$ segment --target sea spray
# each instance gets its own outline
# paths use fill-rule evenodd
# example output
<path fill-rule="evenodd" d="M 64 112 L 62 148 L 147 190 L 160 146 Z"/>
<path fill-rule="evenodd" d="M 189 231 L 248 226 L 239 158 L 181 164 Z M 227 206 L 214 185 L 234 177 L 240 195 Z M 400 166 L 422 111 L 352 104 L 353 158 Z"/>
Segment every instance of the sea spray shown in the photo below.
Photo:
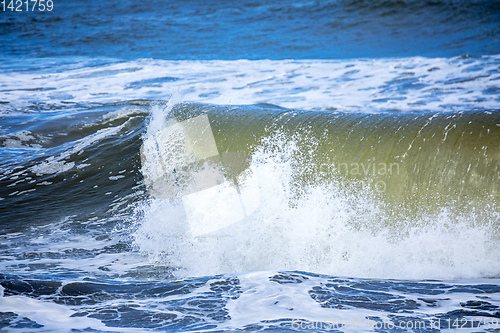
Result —
<path fill-rule="evenodd" d="M 239 179 L 242 189 L 248 184 L 258 184 L 256 195 L 260 198 L 258 207 L 253 213 L 231 226 L 213 233 L 197 237 L 190 231 L 185 208 L 180 200 L 149 199 L 142 204 L 142 217 L 135 235 L 135 245 L 156 264 L 175 267 L 177 276 L 190 276 L 268 270 L 299 270 L 334 275 L 385 278 L 458 278 L 495 277 L 500 273 L 496 264 L 500 258 L 498 239 L 495 235 L 495 219 L 485 224 L 480 213 L 465 211 L 458 214 L 451 205 L 431 214 L 422 211 L 405 216 L 400 213 L 395 217 L 391 208 L 378 199 L 378 193 L 362 182 L 346 184 L 340 176 L 326 181 L 320 177 L 306 184 L 297 185 L 310 162 L 309 157 L 302 154 L 295 140 L 282 133 L 262 140 L 252 156 L 252 163 Z M 200 205 L 211 198 L 200 197 Z M 494 212 L 488 216 L 495 218 Z"/>

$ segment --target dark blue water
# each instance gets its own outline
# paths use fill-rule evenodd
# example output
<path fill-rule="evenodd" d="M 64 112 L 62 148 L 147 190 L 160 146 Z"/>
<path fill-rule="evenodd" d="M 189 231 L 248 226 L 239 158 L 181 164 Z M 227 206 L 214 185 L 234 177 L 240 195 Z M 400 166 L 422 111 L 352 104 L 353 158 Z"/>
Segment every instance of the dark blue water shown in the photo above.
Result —
<path fill-rule="evenodd" d="M 280 0 L 271 2 L 267 1 L 146 1 L 56 1 L 51 12 L 5 12 L 0 15 L 0 54 L 4 56 L 29 57 L 80 56 L 102 56 L 129 59 L 140 58 L 183 59 L 312 59 L 403 57 L 416 56 L 439 57 L 498 54 L 500 50 L 500 2 L 496 0 L 443 0 L 435 1 L 405 0 L 386 0 L 366 1 L 362 0 L 296 1 Z"/>

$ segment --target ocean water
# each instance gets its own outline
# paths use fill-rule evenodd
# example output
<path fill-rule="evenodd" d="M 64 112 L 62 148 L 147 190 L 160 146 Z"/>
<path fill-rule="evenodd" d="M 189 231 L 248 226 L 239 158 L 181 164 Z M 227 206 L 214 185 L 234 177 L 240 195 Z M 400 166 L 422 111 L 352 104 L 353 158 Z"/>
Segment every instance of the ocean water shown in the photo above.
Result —
<path fill-rule="evenodd" d="M 0 6 L 0 330 L 10 332 L 139 332 L 155 331 L 194 332 L 252 331 L 371 332 L 500 332 L 500 2 L 483 0 L 418 0 L 246 1 L 51 1 L 51 11 L 32 1 L 28 7 L 7 1 Z"/>

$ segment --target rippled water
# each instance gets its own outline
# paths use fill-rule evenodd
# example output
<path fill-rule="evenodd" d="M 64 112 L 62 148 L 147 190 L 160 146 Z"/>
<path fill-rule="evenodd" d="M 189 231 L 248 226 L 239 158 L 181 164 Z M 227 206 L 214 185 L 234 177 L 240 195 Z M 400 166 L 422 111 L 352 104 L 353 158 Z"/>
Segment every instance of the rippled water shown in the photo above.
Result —
<path fill-rule="evenodd" d="M 367 58 L 420 56 L 433 57 L 494 54 L 499 54 L 499 31 L 498 20 L 500 6 L 497 0 L 446 0 L 434 1 L 400 0 L 368 1 L 364 0 L 292 1 L 279 0 L 271 3 L 263 1 L 213 2 L 195 0 L 183 1 L 157 1 L 142 2 L 110 0 L 91 4 L 79 0 L 70 2 L 54 1 L 53 12 L 4 13 L 1 17 L 3 54 L 20 57 L 61 56 L 102 56 L 132 59 L 139 58 L 155 58 L 181 60 L 244 59 L 298 59 Z"/>
<path fill-rule="evenodd" d="M 498 1 L 335 1 L 240 2 L 160 1 L 149 2 L 109 1 L 94 3 L 55 1 L 53 12 L 4 12 L 0 17 L 0 328 L 10 332 L 111 331 L 389 331 L 500 331 L 499 177 L 500 173 L 500 69 Z"/>

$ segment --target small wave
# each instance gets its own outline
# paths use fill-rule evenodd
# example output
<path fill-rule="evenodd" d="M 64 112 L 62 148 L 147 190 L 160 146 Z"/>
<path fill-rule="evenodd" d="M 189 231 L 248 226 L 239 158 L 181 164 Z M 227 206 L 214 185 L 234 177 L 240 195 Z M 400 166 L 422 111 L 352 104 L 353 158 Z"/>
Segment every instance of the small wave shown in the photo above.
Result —
<path fill-rule="evenodd" d="M 69 113 L 63 116 L 56 110 L 52 116 L 46 115 L 45 119 L 33 127 L 29 122 L 23 130 L 14 130 L 0 137 L 0 151 L 5 158 L 0 170 L 0 208 L 6 210 L 3 219 L 6 229 L 22 230 L 31 225 L 50 223 L 61 218 L 75 214 L 94 215 L 99 209 L 115 211 L 118 205 L 125 209 L 133 200 L 129 195 L 140 195 L 141 191 L 137 188 L 142 180 L 139 170 L 139 149 L 147 111 L 143 108 L 131 106 L 112 106 L 91 109 L 86 112 Z M 12 122 L 24 116 L 11 116 Z"/>

